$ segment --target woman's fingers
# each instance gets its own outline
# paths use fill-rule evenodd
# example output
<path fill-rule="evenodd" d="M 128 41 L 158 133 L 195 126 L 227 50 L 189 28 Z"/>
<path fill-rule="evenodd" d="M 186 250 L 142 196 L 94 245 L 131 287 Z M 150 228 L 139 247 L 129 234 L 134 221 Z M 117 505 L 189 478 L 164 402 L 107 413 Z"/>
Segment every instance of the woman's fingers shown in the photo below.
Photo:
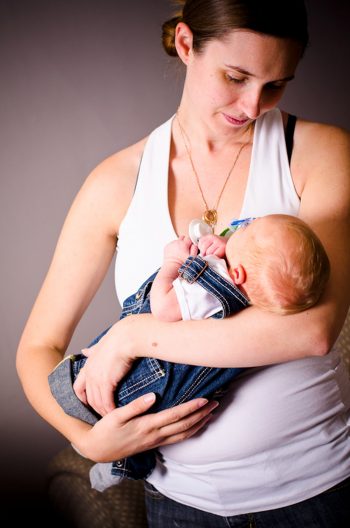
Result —
<path fill-rule="evenodd" d="M 98 386 L 94 385 L 91 385 L 87 384 L 86 389 L 86 394 L 89 405 L 99 414 L 104 417 L 107 414 L 102 404 L 102 400 L 100 391 Z"/>
<path fill-rule="evenodd" d="M 115 384 L 114 386 L 111 382 L 106 382 L 102 388 L 101 386 L 101 391 L 100 395 L 101 399 L 101 403 L 104 414 L 107 414 L 116 408 L 116 406 L 114 400 L 114 393 L 116 388 Z"/>
<path fill-rule="evenodd" d="M 197 422 L 191 427 L 180 433 L 171 435 L 165 437 L 163 441 L 160 445 L 169 445 L 183 441 L 189 438 L 194 435 L 202 429 L 212 418 L 212 414 L 209 414 Z"/>
<path fill-rule="evenodd" d="M 168 437 L 176 435 L 182 435 L 192 431 L 192 429 L 201 427 L 200 423 L 209 416 L 211 416 L 212 411 L 219 405 L 216 401 L 207 402 L 198 409 L 192 410 L 189 414 L 188 412 L 191 407 L 186 407 L 188 403 L 196 402 L 196 400 L 191 400 L 193 401 L 183 404 L 184 408 L 180 405 L 171 409 L 158 413 L 158 416 L 163 423 L 159 427 L 163 436 Z"/>
<path fill-rule="evenodd" d="M 165 410 L 139 417 L 144 423 L 144 432 L 151 431 L 161 431 L 159 436 L 167 436 L 182 433 L 194 426 L 213 411 L 218 406 L 218 402 L 209 402 L 204 398 L 198 398 Z M 149 393 L 136 399 L 123 407 L 118 408 L 120 421 L 126 423 L 146 412 L 155 403 L 156 397 L 154 393 Z"/>
<path fill-rule="evenodd" d="M 132 419 L 147 411 L 156 401 L 156 397 L 154 393 L 148 393 L 134 400 L 128 404 L 122 407 L 118 408 L 119 414 L 119 419 L 124 423 L 128 422 Z"/>
<path fill-rule="evenodd" d="M 204 398 L 198 398 L 189 401 L 185 403 L 160 411 L 156 415 L 157 419 L 155 425 L 155 426 L 159 428 L 166 427 L 172 424 L 175 424 L 182 420 L 190 416 L 194 416 L 197 412 L 206 414 L 205 411 L 206 407 L 208 404 L 208 400 Z"/>
<path fill-rule="evenodd" d="M 93 460 L 102 462 L 121 458 L 161 446 L 185 440 L 204 427 L 211 417 L 213 409 L 217 406 L 217 402 L 208 402 L 203 397 L 160 412 L 145 414 L 156 401 L 155 393 L 149 393 L 136 399 L 123 407 L 119 407 L 108 414 L 96 423 L 88 433 L 82 448 L 84 453 Z"/>
<path fill-rule="evenodd" d="M 131 426 L 136 434 L 136 444 L 141 440 L 142 450 L 152 449 L 163 445 L 167 445 L 185 440 L 203 428 L 210 419 L 212 415 L 212 411 L 218 406 L 218 402 L 214 401 L 210 402 L 203 398 L 196 399 L 166 410 L 139 416 L 141 414 L 148 410 L 155 401 L 155 395 L 151 393 L 135 400 L 124 407 L 117 409 L 118 415 L 118 420 L 120 425 L 124 422 L 125 426 Z M 136 431 L 132 424 L 135 419 Z M 141 451 L 137 446 L 135 452 Z"/>
<path fill-rule="evenodd" d="M 147 450 L 164 445 L 167 445 L 182 441 L 192 436 L 202 428 L 203 428 L 210 419 L 212 415 L 212 411 L 218 406 L 218 402 L 203 403 L 203 399 L 191 401 L 157 413 L 144 416 L 140 418 L 140 430 Z M 148 422 L 141 422 L 141 421 L 148 419 Z"/>
<path fill-rule="evenodd" d="M 111 383 L 107 382 L 102 386 L 97 384 L 87 383 L 85 367 L 80 370 L 80 371 L 73 385 L 73 389 L 77 397 L 86 405 L 90 405 L 96 412 L 102 416 L 104 416 L 115 409 L 114 396 L 114 387 Z"/>
<path fill-rule="evenodd" d="M 200 399 L 192 400 L 181 405 L 152 414 L 140 417 L 140 430 L 147 449 L 149 449 L 185 440 L 194 434 L 203 427 L 207 423 L 211 416 L 212 411 L 218 406 L 218 402 L 209 402 L 205 399 L 201 398 Z"/>
<path fill-rule="evenodd" d="M 86 406 L 88 402 L 86 394 L 86 382 L 84 369 L 81 369 L 73 385 L 73 388 L 76 395 Z"/>

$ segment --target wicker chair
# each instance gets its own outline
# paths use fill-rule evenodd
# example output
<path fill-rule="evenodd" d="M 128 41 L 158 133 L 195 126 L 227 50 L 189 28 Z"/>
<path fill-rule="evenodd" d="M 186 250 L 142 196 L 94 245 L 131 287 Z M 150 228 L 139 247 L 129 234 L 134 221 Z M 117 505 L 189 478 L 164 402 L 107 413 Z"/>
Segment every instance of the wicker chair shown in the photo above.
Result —
<path fill-rule="evenodd" d="M 75 450 L 69 446 L 58 453 L 50 462 L 48 467 L 47 488 L 47 494 L 51 508 L 56 516 L 62 519 L 62 526 L 74 528 L 135 528 L 147 527 L 144 499 L 143 482 L 124 479 L 120 485 L 109 488 L 102 493 L 90 488 L 89 471 L 93 463 L 77 454 Z"/>
<path fill-rule="evenodd" d="M 144 502 L 143 481 L 133 481 L 126 479 L 119 485 L 108 489 L 101 493 L 91 489 L 89 478 L 89 470 L 93 463 L 78 455 L 71 447 L 67 447 L 56 455 L 51 461 L 48 468 L 47 491 L 49 501 L 54 510 L 62 519 L 65 527 L 78 528 L 142 528 L 147 526 Z M 343 351 L 344 359 L 350 372 L 350 311 L 338 341 Z"/>

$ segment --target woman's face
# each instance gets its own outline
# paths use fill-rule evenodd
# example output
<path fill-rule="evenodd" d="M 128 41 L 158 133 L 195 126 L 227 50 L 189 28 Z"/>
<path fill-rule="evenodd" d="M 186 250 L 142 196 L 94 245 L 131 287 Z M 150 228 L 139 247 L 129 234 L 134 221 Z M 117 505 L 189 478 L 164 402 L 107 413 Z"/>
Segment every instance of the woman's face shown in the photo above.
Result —
<path fill-rule="evenodd" d="M 216 39 L 208 42 L 201 53 L 196 53 L 191 50 L 188 55 L 185 93 L 193 110 L 203 119 L 212 125 L 226 129 L 238 128 L 246 125 L 277 105 L 287 84 L 294 76 L 301 52 L 301 48 L 299 44 L 291 40 L 274 37 L 246 30 L 234 30 L 221 40 Z"/>

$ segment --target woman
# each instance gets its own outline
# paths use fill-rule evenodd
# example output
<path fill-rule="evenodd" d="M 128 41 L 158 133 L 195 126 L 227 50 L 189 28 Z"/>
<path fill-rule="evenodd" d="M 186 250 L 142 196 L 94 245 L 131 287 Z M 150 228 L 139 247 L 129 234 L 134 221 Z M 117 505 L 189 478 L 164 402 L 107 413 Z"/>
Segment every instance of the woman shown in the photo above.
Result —
<path fill-rule="evenodd" d="M 349 516 L 350 437 L 349 430 L 350 393 L 346 373 L 333 344 L 343 324 L 349 303 L 347 272 L 349 265 L 349 137 L 343 130 L 297 119 L 293 149 L 286 149 L 285 134 L 289 117 L 276 108 L 288 81 L 292 79 L 308 41 L 304 2 L 188 0 L 179 15 L 164 25 L 164 45 L 169 54 L 177 55 L 186 67 L 185 85 L 177 114 L 142 141 L 107 159 L 91 173 L 73 204 L 62 231 L 51 267 L 24 331 L 18 350 L 18 371 L 28 398 L 36 410 L 88 457 L 96 461 L 109 461 L 158 446 L 163 456 L 146 486 L 150 527 L 172 523 L 177 526 L 255 526 L 269 527 L 344 526 Z M 329 255 L 332 272 L 329 288 L 319 304 L 306 312 L 286 317 L 263 313 L 252 307 L 225 321 L 214 320 L 161 323 L 147 315 L 131 316 L 116 325 L 92 352 L 77 384 L 77 393 L 105 417 L 92 427 L 64 415 L 48 392 L 47 376 L 66 351 L 73 331 L 111 263 L 118 235 L 117 290 L 121 302 L 161 263 L 163 246 L 177 235 L 187 234 L 189 221 L 201 216 L 217 234 L 233 219 L 281 212 L 300 216 L 317 232 Z M 155 415 L 140 416 L 154 401 L 154 394 L 113 411 L 111 392 L 136 355 L 211 366 L 260 367 L 250 370 L 235 383 L 208 428 L 193 436 L 210 419 L 215 403 L 199 399 Z"/>

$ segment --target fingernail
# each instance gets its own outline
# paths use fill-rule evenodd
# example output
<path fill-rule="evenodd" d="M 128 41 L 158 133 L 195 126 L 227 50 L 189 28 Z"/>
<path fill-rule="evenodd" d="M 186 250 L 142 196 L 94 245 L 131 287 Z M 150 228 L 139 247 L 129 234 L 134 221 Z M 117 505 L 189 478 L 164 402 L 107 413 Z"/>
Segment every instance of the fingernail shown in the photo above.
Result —
<path fill-rule="evenodd" d="M 198 406 L 199 408 L 207 404 L 208 402 L 208 400 L 204 398 L 200 399 L 198 402 Z"/>
<path fill-rule="evenodd" d="M 153 393 L 149 393 L 145 395 L 144 396 L 143 398 L 145 403 L 150 403 L 150 402 L 155 400 L 155 394 Z"/>
<path fill-rule="evenodd" d="M 217 401 L 213 401 L 211 404 L 211 410 L 213 410 L 219 406 L 219 402 Z"/>

